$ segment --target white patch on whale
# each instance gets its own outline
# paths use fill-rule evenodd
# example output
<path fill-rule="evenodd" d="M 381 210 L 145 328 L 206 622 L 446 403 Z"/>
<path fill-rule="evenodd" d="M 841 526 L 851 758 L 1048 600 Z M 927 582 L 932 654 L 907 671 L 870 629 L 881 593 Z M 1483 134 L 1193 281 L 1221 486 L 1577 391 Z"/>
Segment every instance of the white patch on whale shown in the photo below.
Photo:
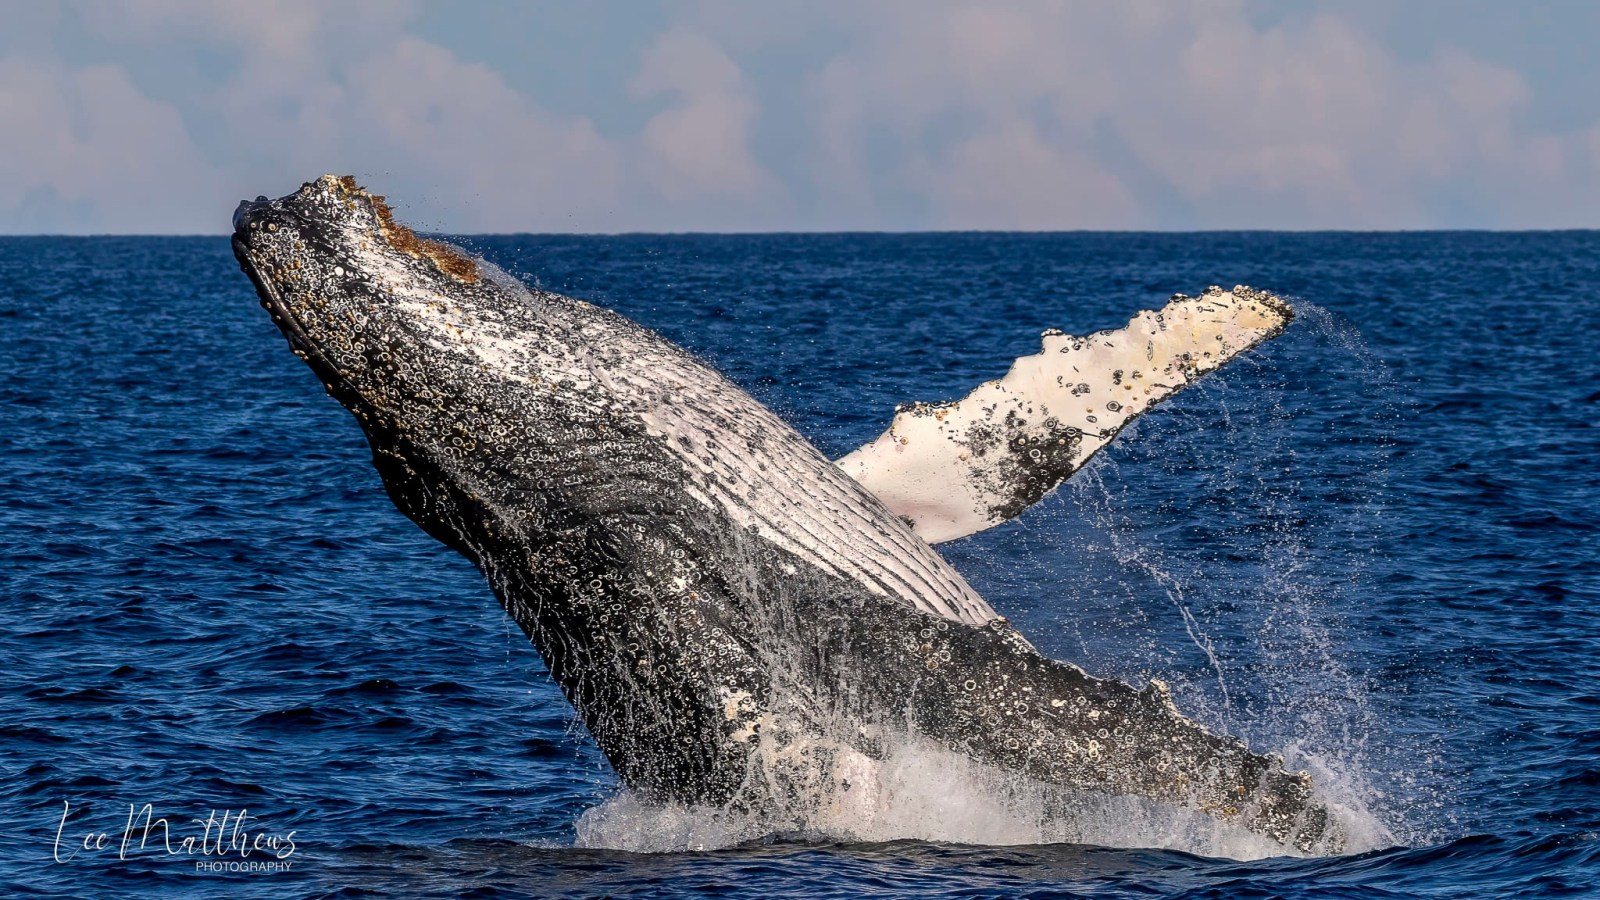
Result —
<path fill-rule="evenodd" d="M 1239 286 L 1228 292 L 1214 286 L 1199 297 L 1176 296 L 1162 311 L 1142 311 L 1123 328 L 1079 338 L 1056 331 L 1045 332 L 1040 353 L 1018 359 L 1003 378 L 983 383 L 958 402 L 903 406 L 883 435 L 837 461 L 840 468 L 883 500 L 890 510 L 914 521 L 917 534 L 932 543 L 955 539 L 1002 523 L 1047 494 L 1114 439 L 1129 421 L 1239 354 L 1282 332 L 1292 315 L 1287 304 L 1272 295 Z"/>

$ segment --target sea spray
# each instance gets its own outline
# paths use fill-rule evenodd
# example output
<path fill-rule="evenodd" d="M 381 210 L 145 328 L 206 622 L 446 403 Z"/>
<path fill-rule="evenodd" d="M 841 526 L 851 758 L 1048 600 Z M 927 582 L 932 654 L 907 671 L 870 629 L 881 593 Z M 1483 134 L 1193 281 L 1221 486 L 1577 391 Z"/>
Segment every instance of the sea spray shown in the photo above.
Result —
<path fill-rule="evenodd" d="M 1320 548 L 1324 535 L 1350 531 L 1350 518 L 1364 520 L 1383 485 L 1381 475 L 1350 491 L 1360 500 L 1331 522 L 1306 523 L 1301 483 L 1293 465 L 1295 414 L 1284 395 L 1292 389 L 1270 363 L 1255 362 L 1249 403 L 1230 404 L 1228 383 L 1197 389 L 1169 415 L 1173 422 L 1142 442 L 1130 428 L 1131 452 L 1108 454 L 1079 474 L 1070 492 L 1078 519 L 1092 530 L 1076 544 L 1030 560 L 1036 578 L 1071 572 L 1069 589 L 1107 592 L 1122 606 L 1115 614 L 1141 634 L 1131 650 L 1078 631 L 1092 671 L 1138 683 L 1155 675 L 1173 679 L 1182 709 L 1215 728 L 1245 735 L 1257 746 L 1281 747 L 1292 768 L 1309 768 L 1347 853 L 1391 845 L 1396 834 L 1371 811 L 1382 794 L 1369 780 L 1365 749 L 1375 724 L 1360 681 L 1340 662 L 1338 614 L 1354 564 Z M 816 754 L 820 771 L 802 772 L 766 753 L 753 756 L 753 778 L 764 783 L 753 801 L 712 808 L 654 803 L 626 790 L 582 817 L 580 845 L 648 851 L 722 847 L 783 834 L 838 841 L 883 841 L 908 838 L 974 844 L 1080 843 L 1119 847 L 1156 847 L 1244 859 L 1283 855 L 1285 846 L 1195 811 L 1135 797 L 1071 791 L 986 767 L 923 736 L 902 735 L 869 757 L 841 743 Z M 1184 528 L 1205 530 L 1216 539 L 1215 552 L 1249 559 L 1256 577 L 1251 584 L 1218 585 L 1207 579 L 1207 563 L 1170 546 L 1160 536 Z M 1136 467 L 1154 462 L 1183 495 L 1157 505 L 1167 522 L 1143 526 Z M 1311 307 L 1312 339 L 1329 340 L 1327 317 Z M 1183 643 L 1200 652 L 1202 667 L 1174 665 Z M 1061 613 L 1075 619 L 1077 597 L 1065 593 Z M 977 542 L 1017 539 L 1015 528 Z M 1151 584 L 1167 605 L 1148 603 Z M 1100 583 L 1085 583 L 1086 568 Z M 1118 456 L 1132 458 L 1126 473 Z"/>
<path fill-rule="evenodd" d="M 857 754 L 847 765 L 806 779 L 807 791 L 791 793 L 789 803 L 755 808 L 736 806 L 715 807 L 653 802 L 625 790 L 584 814 L 577 824 L 577 846 L 639 852 L 670 852 L 712 850 L 776 838 L 829 842 L 872 843 L 908 839 L 975 845 L 1026 845 L 1070 843 L 1127 848 L 1157 848 L 1245 860 L 1292 854 L 1282 844 L 1195 811 L 1134 797 L 1070 791 L 984 766 L 925 739 L 901 738 L 877 761 Z M 1387 831 L 1351 795 L 1327 798 L 1346 852 L 1361 852 L 1393 843 Z"/>
<path fill-rule="evenodd" d="M 1410 773 L 1434 752 L 1413 736 L 1397 742 L 1369 698 L 1370 690 L 1350 649 L 1345 612 L 1368 588 L 1363 577 L 1382 534 L 1387 488 L 1385 444 L 1370 435 L 1390 433 L 1397 420 L 1390 375 L 1354 331 L 1314 304 L 1296 301 L 1301 318 L 1280 346 L 1248 358 L 1234 372 L 1202 384 L 1170 405 L 1164 416 L 1139 423 L 1141 431 L 1074 480 L 1065 513 L 1089 528 L 1061 550 L 1109 554 L 1119 564 L 1086 593 L 1142 614 L 1114 613 L 1128 629 L 1120 641 L 1102 634 L 1079 636 L 1087 665 L 1127 678 L 1158 677 L 1170 680 L 1180 705 L 1207 724 L 1246 736 L 1254 745 L 1282 747 L 1293 768 L 1310 769 L 1321 791 L 1370 821 L 1375 842 L 1421 837 L 1429 800 L 1405 795 L 1418 787 Z M 1303 412 L 1311 407 L 1362 416 L 1368 438 L 1363 444 L 1342 443 L 1337 434 L 1306 434 Z M 1296 341 L 1333 346 L 1349 370 L 1313 380 L 1292 369 Z M 1358 473 L 1336 485 L 1309 482 L 1296 458 L 1313 453 L 1340 453 L 1353 458 L 1346 469 Z M 1221 583 L 1210 573 L 1243 569 L 1254 577 Z M 1062 628 L 1080 630 L 1079 616 L 1058 616 Z M 1385 752 L 1374 760 L 1368 749 L 1380 735 Z M 1149 602 L 1152 587 L 1167 599 L 1166 607 Z M 1248 402 L 1233 400 L 1243 380 Z M 1184 643 L 1201 651 L 1183 655 Z"/>

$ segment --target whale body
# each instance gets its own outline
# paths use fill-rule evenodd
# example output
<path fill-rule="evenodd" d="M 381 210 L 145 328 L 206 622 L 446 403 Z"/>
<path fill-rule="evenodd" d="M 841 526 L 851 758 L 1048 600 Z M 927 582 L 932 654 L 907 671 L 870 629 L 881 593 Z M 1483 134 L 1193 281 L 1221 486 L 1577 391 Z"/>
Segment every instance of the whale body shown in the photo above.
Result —
<path fill-rule="evenodd" d="M 1139 315 L 1124 329 L 1081 338 L 1047 332 L 1041 350 L 957 403 L 903 407 L 882 437 L 835 463 L 728 379 L 652 331 L 593 304 L 534 289 L 449 245 L 422 238 L 395 222 L 387 204 L 348 178 L 324 176 L 279 199 L 242 203 L 234 216 L 233 251 L 292 348 L 363 428 L 387 494 L 410 519 L 479 566 L 502 605 L 541 653 L 551 674 L 625 785 L 651 799 L 754 808 L 818 790 L 841 790 L 898 735 L 914 735 L 985 766 L 1061 790 L 1140 798 L 1234 822 L 1295 852 L 1339 850 L 1342 837 L 1307 776 L 1182 716 L 1159 681 L 1139 689 L 1042 656 L 930 546 L 1007 520 L 1060 484 L 1133 417 L 1240 352 L 1281 332 L 1292 314 L 1277 298 L 1243 288 L 1175 298 L 1163 311 Z"/>

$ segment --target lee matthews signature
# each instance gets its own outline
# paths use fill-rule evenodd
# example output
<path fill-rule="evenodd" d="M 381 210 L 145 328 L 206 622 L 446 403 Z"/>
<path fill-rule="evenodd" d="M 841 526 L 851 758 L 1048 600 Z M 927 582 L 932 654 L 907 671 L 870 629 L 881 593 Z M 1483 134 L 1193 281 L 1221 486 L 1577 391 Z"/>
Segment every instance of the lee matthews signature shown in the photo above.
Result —
<path fill-rule="evenodd" d="M 82 854 L 104 853 L 115 843 L 117 858 L 125 860 L 130 852 L 139 852 L 149 846 L 170 856 L 235 857 L 242 860 L 254 853 L 275 860 L 287 860 L 295 853 L 294 830 L 282 835 L 247 827 L 247 822 L 258 822 L 244 808 L 236 813 L 230 809 L 224 810 L 219 820 L 216 809 L 211 810 L 207 818 L 186 820 L 201 828 L 200 834 L 177 835 L 166 817 L 155 817 L 152 804 L 147 803 L 138 809 L 130 802 L 126 822 L 121 833 L 86 830 L 79 839 L 76 829 L 69 831 L 69 819 L 74 814 L 70 802 L 64 804 L 55 839 L 53 856 L 56 863 L 66 863 Z"/>

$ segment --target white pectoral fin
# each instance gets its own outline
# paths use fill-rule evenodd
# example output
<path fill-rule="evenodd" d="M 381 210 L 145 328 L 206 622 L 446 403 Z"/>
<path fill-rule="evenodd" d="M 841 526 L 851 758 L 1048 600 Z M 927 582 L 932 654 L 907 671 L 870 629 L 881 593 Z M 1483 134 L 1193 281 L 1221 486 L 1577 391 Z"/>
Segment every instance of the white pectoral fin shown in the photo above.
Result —
<path fill-rule="evenodd" d="M 1127 422 L 1244 351 L 1281 333 L 1294 316 L 1288 304 L 1275 296 L 1240 286 L 1228 292 L 1214 286 L 1198 297 L 1175 296 L 1162 310 L 1140 312 L 1124 329 L 1077 337 L 1047 331 L 1040 353 L 1018 359 L 1003 378 L 980 385 L 959 402 L 902 406 L 887 432 L 836 462 L 846 473 L 879 497 L 892 512 L 911 520 L 917 533 L 931 544 L 958 538 L 992 527 L 1015 516 L 1057 487 L 1114 437 Z"/>

